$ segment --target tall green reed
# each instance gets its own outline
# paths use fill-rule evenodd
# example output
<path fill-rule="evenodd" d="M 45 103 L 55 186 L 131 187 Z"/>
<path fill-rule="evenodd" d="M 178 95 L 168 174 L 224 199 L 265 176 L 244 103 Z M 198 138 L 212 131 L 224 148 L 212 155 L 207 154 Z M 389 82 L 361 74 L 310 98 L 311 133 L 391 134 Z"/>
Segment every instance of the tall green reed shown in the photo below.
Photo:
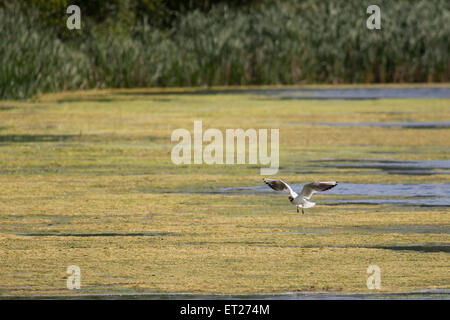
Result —
<path fill-rule="evenodd" d="M 11 5 L 0 9 L 0 98 L 25 98 L 41 92 L 90 88 L 121 87 L 243 85 L 318 83 L 365 83 L 450 81 L 449 43 L 450 3 L 445 0 L 381 0 L 376 3 L 381 7 L 382 30 L 370 30 L 366 28 L 366 4 L 358 0 L 341 1 L 337 0 L 324 1 L 304 0 L 300 1 L 271 2 L 245 10 L 231 9 L 223 5 L 214 7 L 209 13 L 193 11 L 181 16 L 168 32 L 153 28 L 145 22 L 135 25 L 130 32 L 118 32 L 103 30 L 89 23 L 83 24 L 88 31 L 60 42 L 53 30 L 43 26 L 36 8 L 23 12 Z"/>

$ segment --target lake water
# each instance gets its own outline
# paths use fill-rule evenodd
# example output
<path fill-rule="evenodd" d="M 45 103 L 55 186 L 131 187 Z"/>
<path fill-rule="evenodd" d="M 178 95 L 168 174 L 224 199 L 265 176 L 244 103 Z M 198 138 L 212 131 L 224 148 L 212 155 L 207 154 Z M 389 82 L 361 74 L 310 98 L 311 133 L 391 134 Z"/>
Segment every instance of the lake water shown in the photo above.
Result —
<path fill-rule="evenodd" d="M 359 183 L 339 182 L 336 187 L 323 193 L 324 194 L 350 196 L 360 195 L 372 197 L 365 199 L 342 199 L 322 200 L 322 203 L 331 205 L 336 204 L 392 204 L 405 205 L 428 206 L 450 206 L 450 183 L 420 183 L 398 184 L 368 184 Z M 220 189 L 219 192 L 228 193 L 240 192 L 257 193 L 267 193 L 271 192 L 274 196 L 277 193 L 264 184 L 256 186 L 233 187 Z M 291 187 L 298 192 L 302 189 L 303 184 L 292 183 Z"/>
<path fill-rule="evenodd" d="M 176 294 L 154 293 L 130 294 L 95 294 L 91 295 L 87 294 L 83 295 L 63 295 L 53 296 L 49 295 L 45 296 L 6 296 L 0 297 L 0 299 L 94 299 L 109 300 L 107 299 L 136 300 L 315 300 L 319 299 L 324 300 L 331 300 L 335 299 L 344 300 L 388 299 L 421 299 L 425 300 L 432 299 L 450 299 L 450 290 L 442 289 L 436 290 L 426 290 L 409 292 L 393 293 L 359 293 L 347 294 L 324 292 L 290 292 L 278 294 L 233 294 L 229 295 L 225 294 L 198 294 L 182 293 Z"/>

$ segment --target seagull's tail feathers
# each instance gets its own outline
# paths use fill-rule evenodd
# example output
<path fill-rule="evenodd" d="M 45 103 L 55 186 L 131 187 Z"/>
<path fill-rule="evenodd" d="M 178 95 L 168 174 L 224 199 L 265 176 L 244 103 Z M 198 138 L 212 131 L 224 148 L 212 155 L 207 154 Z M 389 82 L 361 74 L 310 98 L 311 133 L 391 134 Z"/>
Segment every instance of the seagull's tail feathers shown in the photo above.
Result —
<path fill-rule="evenodd" d="M 314 206 L 315 206 L 316 203 L 309 201 L 305 199 L 303 204 L 303 208 L 310 208 Z"/>

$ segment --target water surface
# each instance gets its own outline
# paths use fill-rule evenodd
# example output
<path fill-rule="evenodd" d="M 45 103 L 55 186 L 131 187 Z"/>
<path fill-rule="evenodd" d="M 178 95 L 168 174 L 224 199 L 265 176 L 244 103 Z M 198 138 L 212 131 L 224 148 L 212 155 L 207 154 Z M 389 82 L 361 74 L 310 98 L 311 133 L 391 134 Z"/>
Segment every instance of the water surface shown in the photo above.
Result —
<path fill-rule="evenodd" d="M 355 300 L 378 299 L 450 299 L 450 290 L 446 289 L 424 290 L 408 292 L 402 292 L 386 293 L 382 292 L 376 293 L 348 293 L 348 294 L 332 292 L 308 292 L 313 289 L 306 288 L 302 291 L 289 292 L 277 294 L 261 294 L 257 293 L 239 294 L 202 294 L 180 293 L 150 293 L 108 294 L 84 294 L 62 295 L 21 296 L 0 296 L 0 299 L 64 299 L 76 300 L 78 299 L 107 300 L 201 300 L 338 300 Z"/>
<path fill-rule="evenodd" d="M 415 121 L 404 121 L 402 122 L 289 122 L 286 124 L 307 125 L 332 126 L 343 127 L 353 127 L 357 126 L 368 127 L 398 127 L 412 129 L 437 129 L 450 128 L 450 121 L 423 121 L 419 122 Z"/>
<path fill-rule="evenodd" d="M 267 96 L 280 99 L 370 99 L 393 98 L 450 98 L 450 87 L 360 87 L 356 88 L 263 88 L 241 89 L 201 89 L 190 91 L 174 91 L 169 90 L 159 91 L 147 91 L 117 92 L 116 95 L 192 95 L 237 94 L 250 94 Z"/>
<path fill-rule="evenodd" d="M 422 183 L 390 184 L 372 184 L 340 182 L 336 187 L 321 194 L 338 195 L 344 195 L 343 199 L 324 199 L 321 203 L 330 205 L 337 204 L 393 204 L 423 206 L 450 206 L 450 183 Z M 232 187 L 218 189 L 223 193 L 242 193 L 242 192 L 255 194 L 268 193 L 275 195 L 280 192 L 275 192 L 263 183 L 261 185 L 255 186 Z M 291 187 L 299 193 L 305 184 L 291 183 Z M 357 199 L 347 198 L 344 196 L 362 196 L 370 196 L 364 199 Z"/>

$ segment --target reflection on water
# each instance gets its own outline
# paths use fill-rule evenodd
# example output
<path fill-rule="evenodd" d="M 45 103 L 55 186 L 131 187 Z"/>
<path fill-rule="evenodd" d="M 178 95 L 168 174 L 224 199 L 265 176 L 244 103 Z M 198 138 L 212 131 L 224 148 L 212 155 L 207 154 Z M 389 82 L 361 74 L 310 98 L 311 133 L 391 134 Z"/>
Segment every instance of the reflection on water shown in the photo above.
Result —
<path fill-rule="evenodd" d="M 381 204 L 393 204 L 405 206 L 435 207 L 445 207 L 450 205 L 450 201 L 448 197 L 446 198 L 424 198 L 416 199 L 412 198 L 400 199 L 364 199 L 358 200 L 360 199 L 344 200 L 337 200 L 338 202 L 329 201 L 325 201 L 324 204 L 332 205 L 347 204 L 368 204 L 368 205 L 372 204 L 376 205 Z"/>
<path fill-rule="evenodd" d="M 337 195 L 343 195 L 342 199 L 324 200 L 324 204 L 332 205 L 349 204 L 389 204 L 415 206 L 450 206 L 450 183 L 384 183 L 386 184 L 339 182 L 337 187 L 326 192 L 326 194 Z M 311 167 L 305 166 L 301 167 L 304 174 L 309 169 L 327 168 L 344 169 L 353 169 L 357 172 L 363 169 L 373 169 L 392 174 L 417 175 L 446 174 L 450 174 L 450 160 L 410 160 L 406 161 L 385 159 L 324 159 L 310 162 Z M 219 193 L 248 193 L 273 192 L 266 185 L 262 183 L 257 186 L 249 186 L 226 188 L 219 189 Z M 302 188 L 304 184 L 297 184 L 293 183 L 292 187 L 299 192 Z M 363 199 L 356 199 L 344 196 L 362 196 L 369 196 Z M 285 171 L 290 168 L 284 168 Z"/>
<path fill-rule="evenodd" d="M 332 126 L 351 127 L 356 126 L 393 127 L 397 127 L 415 129 L 429 129 L 450 128 L 450 121 L 429 121 L 425 122 L 306 122 L 302 123 L 298 122 L 297 123 L 289 122 L 289 124 L 319 125 L 324 126 Z"/>
<path fill-rule="evenodd" d="M 354 169 L 372 169 L 381 170 L 390 174 L 424 175 L 435 174 L 450 174 L 450 160 L 413 160 L 407 161 L 376 159 L 342 159 L 338 160 L 334 159 L 327 159 L 325 160 L 314 161 L 314 163 L 319 165 L 320 167 Z"/>
<path fill-rule="evenodd" d="M 360 87 L 356 88 L 352 87 L 350 88 L 266 88 L 244 89 L 204 89 L 185 91 L 172 90 L 154 91 L 121 91 L 113 94 L 120 95 L 192 95 L 237 94 L 250 94 L 268 96 L 281 99 L 371 99 L 394 98 L 450 98 L 450 87 Z"/>
<path fill-rule="evenodd" d="M 446 197 L 450 197 L 450 183 L 420 183 L 398 184 L 372 184 L 350 183 L 339 183 L 338 187 L 332 189 L 326 192 L 329 194 L 347 194 L 360 195 L 383 196 L 423 196 Z"/>
<path fill-rule="evenodd" d="M 406 205 L 429 206 L 450 206 L 450 183 L 420 183 L 398 184 L 371 184 L 351 183 L 339 182 L 338 186 L 326 192 L 327 194 L 342 195 L 355 195 L 376 196 L 380 198 L 356 199 L 348 199 L 326 200 L 322 203 L 331 205 L 336 204 L 395 204 Z M 245 192 L 254 193 L 276 193 L 264 185 L 259 186 L 245 187 L 235 187 L 218 189 L 223 193 Z M 295 190 L 300 191 L 304 184 L 290 184 Z M 397 197 L 404 197 L 400 199 Z"/>
<path fill-rule="evenodd" d="M 179 293 L 146 293 L 106 294 L 84 294 L 62 295 L 53 296 L 49 295 L 43 296 L 0 296 L 0 299 L 66 299 L 76 300 L 78 299 L 109 300 L 107 299 L 116 300 L 319 300 L 353 300 L 376 299 L 450 299 L 450 290 L 445 289 L 425 290 L 409 292 L 391 293 L 351 293 L 347 294 L 331 292 L 309 292 L 308 287 L 303 291 L 289 292 L 277 294 L 201 294 Z"/>
<path fill-rule="evenodd" d="M 450 88 L 442 87 L 425 87 L 393 88 L 379 87 L 381 88 L 358 88 L 316 89 L 280 89 L 266 90 L 264 94 L 273 96 L 284 99 L 372 99 L 395 98 L 450 98 Z"/>
<path fill-rule="evenodd" d="M 317 162 L 338 162 L 337 164 L 333 164 L 334 167 L 341 167 L 370 168 L 374 168 L 382 166 L 388 166 L 394 168 L 429 168 L 446 169 L 450 169 L 450 160 L 407 160 L 409 161 L 401 160 L 395 160 L 373 159 L 366 159 L 368 160 L 360 159 L 343 159 L 337 160 L 334 159 L 330 160 L 321 160 Z M 339 164 L 339 162 L 349 162 L 349 164 Z"/>

